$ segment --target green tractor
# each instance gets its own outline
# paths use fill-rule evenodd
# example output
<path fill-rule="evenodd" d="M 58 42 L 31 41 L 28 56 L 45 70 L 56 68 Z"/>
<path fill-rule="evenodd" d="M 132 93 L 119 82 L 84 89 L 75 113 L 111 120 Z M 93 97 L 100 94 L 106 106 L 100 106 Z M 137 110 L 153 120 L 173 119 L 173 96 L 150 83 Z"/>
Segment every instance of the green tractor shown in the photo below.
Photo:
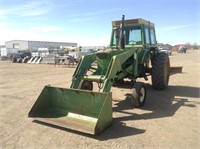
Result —
<path fill-rule="evenodd" d="M 33 118 L 38 121 L 86 133 L 93 134 L 99 133 L 112 124 L 112 93 L 110 92 L 112 85 L 121 82 L 122 84 L 124 79 L 129 79 L 133 84 L 133 90 L 131 94 L 131 98 L 134 106 L 139 107 L 144 106 L 146 95 L 146 90 L 144 84 L 136 81 L 138 77 L 147 80 L 151 75 L 153 88 L 160 90 L 166 89 L 168 85 L 170 73 L 170 63 L 168 55 L 165 53 L 160 53 L 157 48 L 157 45 L 154 24 L 143 19 L 124 20 L 124 16 L 123 14 L 122 21 L 112 21 L 112 31 L 110 44 L 110 48 L 104 51 L 91 54 L 82 57 L 72 77 L 72 82 L 69 89 L 49 86 L 45 86 L 29 113 L 28 116 Z M 94 92 L 94 84 L 97 85 L 98 90 Z"/>

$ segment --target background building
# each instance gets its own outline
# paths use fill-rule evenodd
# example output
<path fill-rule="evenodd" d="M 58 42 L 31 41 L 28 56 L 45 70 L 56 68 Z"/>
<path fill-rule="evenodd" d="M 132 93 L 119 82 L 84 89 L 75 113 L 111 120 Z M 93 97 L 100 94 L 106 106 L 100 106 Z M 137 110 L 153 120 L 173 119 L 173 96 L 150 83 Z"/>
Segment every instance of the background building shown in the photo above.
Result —
<path fill-rule="evenodd" d="M 77 43 L 63 42 L 57 42 L 41 41 L 34 41 L 18 40 L 11 40 L 13 41 L 9 41 L 5 42 L 5 47 L 7 48 L 11 48 L 23 50 L 34 50 L 40 48 L 55 48 L 70 47 L 76 47 L 77 45 Z"/>

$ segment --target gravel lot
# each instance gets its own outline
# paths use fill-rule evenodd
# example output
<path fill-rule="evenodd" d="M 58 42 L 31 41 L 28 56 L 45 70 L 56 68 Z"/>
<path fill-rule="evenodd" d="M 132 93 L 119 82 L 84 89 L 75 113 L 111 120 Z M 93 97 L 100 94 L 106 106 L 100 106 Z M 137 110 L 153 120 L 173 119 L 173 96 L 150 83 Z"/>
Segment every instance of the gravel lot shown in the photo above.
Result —
<path fill-rule="evenodd" d="M 164 91 L 156 91 L 150 86 L 151 82 L 151 78 L 146 82 L 147 94 L 146 102 L 143 108 L 139 109 L 135 108 L 130 105 L 130 101 L 126 99 L 126 93 L 130 92 L 130 88 L 120 88 L 112 87 L 113 99 L 113 125 L 97 136 L 93 136 L 75 132 L 65 129 L 60 129 L 32 122 L 32 119 L 27 116 L 29 111 L 33 105 L 44 86 L 47 84 L 60 87 L 69 87 L 72 75 L 75 69 L 64 66 L 59 66 L 38 64 L 18 64 L 7 61 L 0 61 L 0 148 L 5 149 L 9 148 L 40 149 L 64 149 L 68 148 L 72 149 L 83 148 L 121 148 L 125 149 L 128 148 L 147 149 L 151 148 L 156 149 L 195 149 L 200 148 L 200 124 L 199 120 L 200 114 L 199 108 L 200 100 L 199 96 L 200 90 L 200 51 L 195 51 L 191 50 L 184 54 L 174 52 L 170 58 L 171 66 L 183 66 L 183 73 L 170 76 L 169 87 Z"/>

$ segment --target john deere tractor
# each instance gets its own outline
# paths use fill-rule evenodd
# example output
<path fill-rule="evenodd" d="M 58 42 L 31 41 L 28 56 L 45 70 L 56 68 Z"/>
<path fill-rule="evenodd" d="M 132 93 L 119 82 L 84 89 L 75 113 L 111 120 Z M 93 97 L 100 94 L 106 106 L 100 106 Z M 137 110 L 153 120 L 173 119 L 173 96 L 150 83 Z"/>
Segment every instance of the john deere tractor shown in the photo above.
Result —
<path fill-rule="evenodd" d="M 121 82 L 125 79 L 129 80 L 133 83 L 133 87 L 131 97 L 134 106 L 139 107 L 144 106 L 146 95 L 146 90 L 144 84 L 137 82 L 137 78 L 144 78 L 146 81 L 150 75 L 151 76 L 153 89 L 161 90 L 166 89 L 168 85 L 170 73 L 170 63 L 168 55 L 165 53 L 158 53 L 154 24 L 143 19 L 137 19 L 125 20 L 123 15 L 122 20 L 112 22 L 112 31 L 111 35 L 110 48 L 104 51 L 91 54 L 82 57 L 72 77 L 72 82 L 70 88 L 62 88 L 49 86 L 45 86 L 29 113 L 28 116 L 37 119 L 35 120 L 71 129 L 91 134 L 95 134 L 99 133 L 112 124 L 112 96 L 111 89 L 112 85 Z M 94 84 L 97 84 L 98 91 L 94 91 Z"/>

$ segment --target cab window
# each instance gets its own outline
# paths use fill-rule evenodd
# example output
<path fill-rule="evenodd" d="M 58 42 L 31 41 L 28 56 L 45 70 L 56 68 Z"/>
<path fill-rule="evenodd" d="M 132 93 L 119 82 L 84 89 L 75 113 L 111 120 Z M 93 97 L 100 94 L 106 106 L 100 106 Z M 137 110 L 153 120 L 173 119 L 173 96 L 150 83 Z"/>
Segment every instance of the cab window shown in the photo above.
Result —
<path fill-rule="evenodd" d="M 142 43 L 142 39 L 141 32 L 142 34 L 141 30 L 141 26 L 136 26 L 132 27 L 127 27 L 124 29 L 125 35 L 126 46 L 127 45 L 136 45 L 134 44 L 138 45 L 141 45 Z"/>
<path fill-rule="evenodd" d="M 145 27 L 145 38 L 146 44 L 150 44 L 150 39 L 149 36 L 150 38 L 149 33 L 149 28 Z"/>
<path fill-rule="evenodd" d="M 156 41 L 154 29 L 150 29 L 150 32 L 151 44 L 156 44 Z"/>

